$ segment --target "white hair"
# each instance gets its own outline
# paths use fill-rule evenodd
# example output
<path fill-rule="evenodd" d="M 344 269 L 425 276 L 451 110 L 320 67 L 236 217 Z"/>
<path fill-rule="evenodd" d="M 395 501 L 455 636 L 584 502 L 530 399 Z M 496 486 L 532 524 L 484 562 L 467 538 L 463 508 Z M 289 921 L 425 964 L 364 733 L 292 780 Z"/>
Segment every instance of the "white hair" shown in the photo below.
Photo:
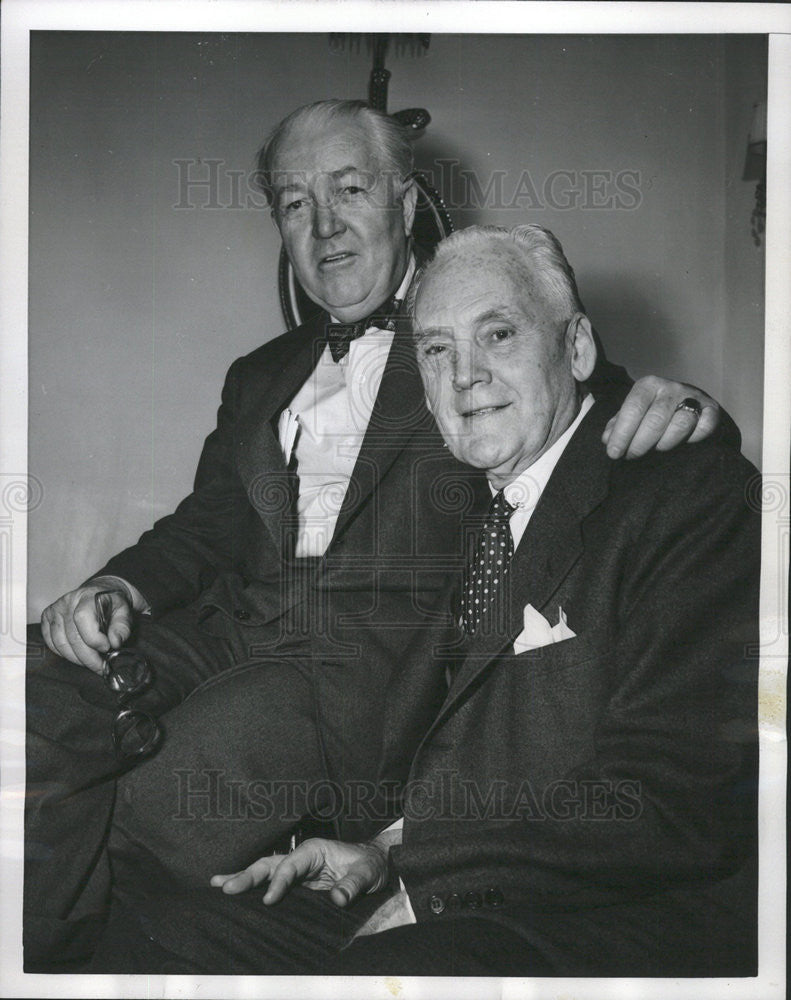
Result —
<path fill-rule="evenodd" d="M 413 153 L 406 128 L 395 119 L 371 107 L 363 101 L 332 99 L 315 102 L 298 108 L 283 119 L 271 132 L 258 152 L 256 181 L 271 202 L 272 197 L 273 171 L 278 153 L 295 130 L 320 132 L 329 126 L 341 127 L 352 122 L 361 124 L 370 135 L 372 151 L 382 171 L 391 173 L 397 179 L 403 181 L 413 170 Z"/>
<path fill-rule="evenodd" d="M 528 282 L 537 289 L 562 324 L 568 322 L 577 312 L 584 312 L 573 269 L 566 258 L 559 241 L 551 231 L 537 224 L 525 224 L 508 230 L 502 227 L 476 225 L 455 232 L 439 243 L 433 257 L 413 283 L 408 300 L 409 313 L 414 317 L 414 306 L 419 286 L 431 274 L 451 266 L 458 257 L 469 252 L 483 257 L 494 247 L 509 247 L 517 250 L 515 256 L 521 265 Z"/>

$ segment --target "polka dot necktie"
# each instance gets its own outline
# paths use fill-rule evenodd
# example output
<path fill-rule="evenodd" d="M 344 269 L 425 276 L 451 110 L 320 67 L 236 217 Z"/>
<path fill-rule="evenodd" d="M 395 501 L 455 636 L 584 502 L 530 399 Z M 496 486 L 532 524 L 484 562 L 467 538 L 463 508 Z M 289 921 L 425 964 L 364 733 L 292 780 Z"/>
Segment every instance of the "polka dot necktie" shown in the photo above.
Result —
<path fill-rule="evenodd" d="M 465 570 L 461 604 L 463 626 L 466 633 L 471 636 L 478 631 L 483 622 L 485 627 L 492 625 L 490 610 L 493 602 L 503 590 L 514 548 L 509 521 L 516 508 L 505 499 L 504 492 L 500 491 L 494 496 L 475 548 L 472 553 Z M 505 614 L 506 602 L 501 595 L 494 606 L 500 609 L 502 618 Z"/>

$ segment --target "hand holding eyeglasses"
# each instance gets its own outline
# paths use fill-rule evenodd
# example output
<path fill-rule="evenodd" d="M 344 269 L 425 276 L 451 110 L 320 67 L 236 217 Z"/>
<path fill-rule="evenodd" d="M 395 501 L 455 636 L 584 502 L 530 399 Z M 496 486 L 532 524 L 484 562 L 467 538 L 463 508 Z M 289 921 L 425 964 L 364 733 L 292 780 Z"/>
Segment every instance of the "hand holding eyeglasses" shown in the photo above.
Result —
<path fill-rule="evenodd" d="M 42 637 L 49 649 L 70 662 L 82 664 L 95 673 L 102 674 L 104 665 L 103 657 L 108 647 L 117 648 L 127 640 L 132 632 L 135 614 L 148 608 L 145 600 L 130 583 L 111 576 L 98 576 L 62 596 L 45 609 L 41 618 Z M 103 591 L 111 593 L 111 606 L 104 632 L 98 626 L 95 593 Z"/>
<path fill-rule="evenodd" d="M 122 647 L 108 651 L 103 658 L 102 676 L 108 687 L 119 695 L 118 710 L 113 720 L 112 735 L 116 752 L 120 757 L 128 759 L 148 755 L 159 746 L 162 738 L 162 730 L 154 717 L 144 710 L 127 707 L 130 701 L 150 687 L 153 681 L 153 672 L 145 656 L 133 647 Z M 118 591 L 109 590 L 97 592 L 94 599 L 99 630 L 106 634 L 113 610 L 113 597 Z"/>

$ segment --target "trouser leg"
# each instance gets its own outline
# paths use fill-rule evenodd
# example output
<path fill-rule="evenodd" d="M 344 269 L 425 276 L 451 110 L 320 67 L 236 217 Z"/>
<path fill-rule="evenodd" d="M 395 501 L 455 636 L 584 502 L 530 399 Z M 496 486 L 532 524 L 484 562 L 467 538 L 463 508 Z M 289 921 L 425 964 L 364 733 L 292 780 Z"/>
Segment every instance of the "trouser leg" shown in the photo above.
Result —
<path fill-rule="evenodd" d="M 115 779 L 126 766 L 116 756 L 110 731 L 118 700 L 99 677 L 84 667 L 67 662 L 34 643 L 29 650 L 26 683 L 27 728 L 26 747 L 27 788 L 25 818 L 25 967 L 46 961 L 60 948 L 65 957 L 84 953 L 108 891 L 108 868 L 104 845 L 115 798 Z M 138 699 L 139 706 L 158 715 L 182 700 L 196 686 L 232 663 L 227 642 L 200 633 L 195 612 L 188 609 L 170 614 L 159 623 L 142 622 L 135 638 L 138 648 L 150 659 L 156 674 L 153 687 Z"/>
<path fill-rule="evenodd" d="M 360 898 L 347 908 L 338 908 L 325 893 L 297 885 L 277 905 L 263 906 L 263 888 L 239 895 L 226 895 L 216 888 L 185 888 L 149 859 L 138 866 L 136 880 L 114 889 L 110 918 L 88 971 L 94 973 L 285 975 L 432 975 L 454 976 L 517 975 L 551 975 L 557 970 L 541 950 L 508 927 L 490 920 L 473 918 L 405 926 L 352 941 L 356 931 L 388 897 L 388 890 Z"/>
<path fill-rule="evenodd" d="M 345 910 L 334 905 L 328 893 L 297 886 L 279 903 L 266 908 L 262 901 L 263 889 L 233 897 L 211 888 L 184 888 L 155 864 L 141 863 L 136 883 L 114 890 L 110 918 L 88 971 L 94 973 L 321 975 L 328 960 L 349 942 L 356 930 L 387 897 L 386 891 L 366 896 Z"/>
<path fill-rule="evenodd" d="M 341 806 L 330 794 L 330 784 L 324 779 L 309 665 L 267 659 L 237 666 L 204 684 L 164 718 L 167 739 L 157 755 L 121 778 L 110 842 L 114 878 L 135 880 L 136 864 L 145 853 L 185 885 L 206 886 L 212 874 L 234 872 L 260 857 L 274 840 L 291 830 L 304 815 Z"/>
<path fill-rule="evenodd" d="M 339 952 L 325 963 L 324 973 L 328 975 L 388 975 L 457 977 L 464 976 L 547 976 L 557 974 L 557 969 L 539 947 L 532 945 L 510 928 L 492 920 L 477 918 L 461 918 L 438 924 L 423 923 L 403 926 L 355 940 L 348 948 Z"/>

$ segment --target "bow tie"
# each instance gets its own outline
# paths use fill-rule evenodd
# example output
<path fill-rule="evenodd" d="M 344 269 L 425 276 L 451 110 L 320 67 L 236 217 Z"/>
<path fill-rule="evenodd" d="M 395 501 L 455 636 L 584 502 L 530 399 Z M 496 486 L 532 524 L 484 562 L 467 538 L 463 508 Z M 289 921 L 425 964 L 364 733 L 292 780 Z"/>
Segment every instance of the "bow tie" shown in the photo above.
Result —
<path fill-rule="evenodd" d="M 393 296 L 366 317 L 355 323 L 346 324 L 340 323 L 329 323 L 327 327 L 327 337 L 333 361 L 337 363 L 348 353 L 351 341 L 364 335 L 367 329 L 374 327 L 383 330 L 395 330 L 395 318 L 402 302 Z"/>

